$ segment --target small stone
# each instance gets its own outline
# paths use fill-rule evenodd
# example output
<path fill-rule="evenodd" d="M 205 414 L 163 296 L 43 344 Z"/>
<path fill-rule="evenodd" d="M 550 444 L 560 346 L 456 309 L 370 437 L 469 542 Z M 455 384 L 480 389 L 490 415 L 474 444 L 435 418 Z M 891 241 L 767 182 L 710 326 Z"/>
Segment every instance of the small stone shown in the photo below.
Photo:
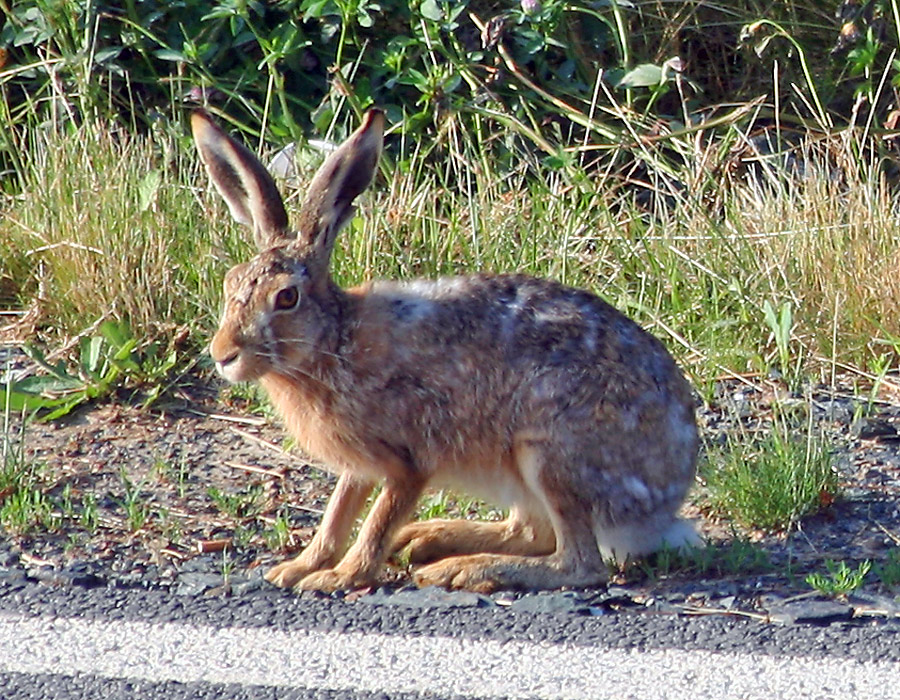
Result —
<path fill-rule="evenodd" d="M 777 593 L 764 593 L 758 597 L 758 606 L 765 611 L 781 605 L 784 600 L 784 596 Z"/>
<path fill-rule="evenodd" d="M 11 592 L 18 590 L 27 585 L 27 580 L 24 571 L 17 569 L 0 569 L 0 586 L 3 586 L 3 594 L 8 594 Z"/>
<path fill-rule="evenodd" d="M 19 555 L 10 549 L 0 548 L 0 568 L 10 568 L 15 567 L 19 560 Z"/>
<path fill-rule="evenodd" d="M 604 602 L 611 600 L 619 600 L 629 602 L 634 601 L 637 596 L 640 595 L 637 591 L 620 586 L 609 586 L 604 597 Z"/>
<path fill-rule="evenodd" d="M 243 596 L 263 589 L 267 584 L 262 577 L 256 577 L 248 579 L 243 577 L 237 577 L 231 579 L 231 595 L 236 596 Z"/>
<path fill-rule="evenodd" d="M 849 604 L 834 600 L 798 600 L 774 606 L 769 610 L 770 621 L 785 624 L 810 624 L 824 626 L 839 622 L 845 622 L 851 620 L 853 616 L 853 609 Z"/>
<path fill-rule="evenodd" d="M 853 413 L 850 407 L 846 401 L 830 400 L 823 403 L 823 408 L 826 419 L 843 425 L 847 425 L 851 423 Z"/>
<path fill-rule="evenodd" d="M 68 579 L 68 585 L 89 588 L 96 588 L 105 585 L 106 581 L 102 574 L 102 569 L 96 562 L 82 561 L 76 561 L 71 564 L 61 571 L 60 575 Z"/>
<path fill-rule="evenodd" d="M 223 585 L 224 581 L 222 576 L 218 574 L 210 574 L 194 572 L 187 572 L 180 575 L 174 590 L 175 595 L 184 596 L 197 596 L 201 595 L 209 590 Z"/>
<path fill-rule="evenodd" d="M 589 607 L 581 597 L 571 592 L 560 592 L 525 596 L 514 602 L 509 608 L 518 612 L 560 614 L 558 613 L 574 614 L 585 614 L 589 612 Z"/>

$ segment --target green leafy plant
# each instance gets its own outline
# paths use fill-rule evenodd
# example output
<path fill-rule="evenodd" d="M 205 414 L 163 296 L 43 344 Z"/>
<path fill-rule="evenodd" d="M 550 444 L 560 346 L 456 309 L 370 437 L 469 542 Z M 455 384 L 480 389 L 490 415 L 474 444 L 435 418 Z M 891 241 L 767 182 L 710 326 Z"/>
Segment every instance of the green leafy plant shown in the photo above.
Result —
<path fill-rule="evenodd" d="M 9 531 L 20 535 L 25 534 L 35 528 L 47 531 L 56 531 L 61 523 L 61 519 L 55 512 L 54 506 L 50 498 L 39 488 L 23 484 L 4 498 L 0 507 L 0 524 Z"/>
<path fill-rule="evenodd" d="M 221 568 L 220 568 L 223 580 L 225 586 L 228 586 L 235 567 L 236 563 L 231 554 L 231 547 L 227 547 L 222 550 Z"/>
<path fill-rule="evenodd" d="M 190 474 L 190 467 L 186 459 L 182 457 L 175 464 L 161 459 L 157 459 L 154 464 L 153 470 L 159 480 L 174 485 L 179 498 L 184 498 L 187 491 Z"/>
<path fill-rule="evenodd" d="M 86 493 L 82 499 L 79 521 L 81 525 L 88 533 L 93 534 L 98 529 L 99 521 L 96 496 L 91 493 Z"/>
<path fill-rule="evenodd" d="M 787 529 L 803 517 L 834 501 L 837 495 L 837 478 L 830 449 L 822 437 L 816 434 L 811 424 L 807 426 L 806 434 L 798 436 L 784 418 L 777 418 L 765 436 L 759 437 L 743 433 L 728 437 L 725 448 L 710 448 L 701 469 L 701 475 L 705 482 L 708 500 L 713 509 L 724 514 L 743 526 L 771 531 Z"/>
<path fill-rule="evenodd" d="M 277 552 L 282 552 L 290 549 L 293 544 L 294 538 L 289 520 L 284 514 L 279 514 L 275 518 L 270 527 L 265 530 L 263 534 L 267 546 L 270 551 Z"/>
<path fill-rule="evenodd" d="M 461 496 L 445 489 L 441 489 L 427 494 L 422 501 L 416 517 L 422 520 L 441 518 L 474 517 L 481 519 L 497 519 L 505 516 L 505 512 L 498 511 L 484 502 L 477 499 Z"/>
<path fill-rule="evenodd" d="M 99 325 L 99 335 L 82 338 L 79 344 L 76 363 L 72 367 L 64 359 L 51 364 L 36 346 L 26 346 L 27 355 L 47 373 L 9 382 L 5 388 L 0 388 L 0 403 L 6 403 L 15 411 L 38 412 L 45 421 L 65 416 L 82 403 L 108 396 L 116 389 L 129 383 L 133 386 L 151 385 L 144 398 L 144 406 L 158 398 L 167 374 L 176 365 L 177 355 L 174 350 L 164 357 L 160 357 L 157 344 L 152 343 L 141 351 L 137 350 L 138 342 L 130 333 L 126 325 L 109 321 Z"/>
<path fill-rule="evenodd" d="M 263 492 L 261 486 L 254 486 L 242 492 L 236 493 L 229 493 L 213 486 L 207 489 L 207 494 L 220 511 L 234 518 L 242 519 L 255 516 L 259 513 L 262 505 Z"/>
<path fill-rule="evenodd" d="M 680 550 L 665 548 L 639 561 L 637 565 L 642 574 L 653 580 L 658 580 L 677 575 L 722 576 L 744 575 L 772 571 L 772 565 L 766 552 L 761 546 L 741 537 L 736 537 L 726 542 Z"/>
<path fill-rule="evenodd" d="M 137 532 L 145 526 L 150 516 L 151 509 L 143 494 L 143 483 L 135 484 L 129 476 L 127 470 L 123 467 L 120 471 L 120 477 L 124 490 L 124 495 L 120 502 L 125 514 L 127 526 L 131 532 Z"/>
<path fill-rule="evenodd" d="M 8 402 L 2 415 L 3 423 L 0 435 L 0 525 L 11 533 L 24 534 L 34 528 L 40 528 L 52 531 L 58 528 L 60 521 L 50 497 L 46 496 L 43 469 L 39 464 L 27 458 L 25 454 L 25 421 L 21 421 L 21 428 L 15 432 L 11 427 L 9 403 Z"/>
<path fill-rule="evenodd" d="M 451 517 L 453 511 L 458 507 L 455 499 L 448 491 L 441 489 L 427 495 L 422 501 L 418 515 L 419 519 L 424 520 L 439 518 L 446 518 Z"/>
<path fill-rule="evenodd" d="M 863 584 L 866 576 L 873 566 L 869 560 L 862 561 L 854 570 L 843 561 L 836 563 L 832 560 L 826 560 L 825 565 L 828 575 L 817 572 L 809 574 L 805 579 L 806 583 L 819 592 L 829 596 L 842 596 L 858 590 Z"/>
<path fill-rule="evenodd" d="M 238 524 L 233 530 L 232 539 L 233 548 L 237 551 L 245 550 L 251 543 L 257 533 L 255 528 L 247 526 L 243 524 Z"/>
<path fill-rule="evenodd" d="M 781 304 L 777 312 L 768 299 L 763 302 L 763 314 L 765 322 L 771 333 L 775 343 L 779 366 L 783 376 L 788 382 L 790 386 L 796 386 L 801 375 L 803 357 L 799 352 L 795 358 L 792 352 L 792 335 L 794 327 L 794 320 L 791 302 L 785 302 Z"/>
<path fill-rule="evenodd" d="M 872 571 L 884 586 L 893 589 L 900 585 L 900 548 L 895 547 L 891 549 L 886 558 L 875 562 L 872 567 Z"/>

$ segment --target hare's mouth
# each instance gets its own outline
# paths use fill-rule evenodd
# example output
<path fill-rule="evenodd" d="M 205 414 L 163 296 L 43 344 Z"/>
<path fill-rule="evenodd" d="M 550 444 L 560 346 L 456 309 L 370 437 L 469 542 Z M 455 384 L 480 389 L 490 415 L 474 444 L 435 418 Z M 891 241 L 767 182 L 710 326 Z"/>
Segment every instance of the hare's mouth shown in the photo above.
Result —
<path fill-rule="evenodd" d="M 224 379 L 231 381 L 240 381 L 233 377 L 236 373 L 235 371 L 238 367 L 240 363 L 239 360 L 240 354 L 236 351 L 224 358 L 216 360 L 216 370 Z"/>
<path fill-rule="evenodd" d="M 223 378 L 232 383 L 246 381 L 251 381 L 256 378 L 258 373 L 253 370 L 254 363 L 248 362 L 245 354 L 235 349 L 235 351 L 222 358 L 216 358 L 216 370 Z"/>

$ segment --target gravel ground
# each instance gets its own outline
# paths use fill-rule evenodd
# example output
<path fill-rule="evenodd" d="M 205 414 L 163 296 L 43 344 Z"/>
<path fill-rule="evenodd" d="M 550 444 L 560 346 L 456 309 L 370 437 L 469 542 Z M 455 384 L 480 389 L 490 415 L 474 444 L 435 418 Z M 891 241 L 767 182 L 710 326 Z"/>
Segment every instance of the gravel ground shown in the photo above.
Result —
<path fill-rule="evenodd" d="M 310 539 L 335 479 L 283 449 L 283 434 L 275 421 L 247 413 L 247 405 L 221 402 L 218 387 L 200 383 L 180 388 L 173 397 L 146 410 L 114 403 L 87 407 L 56 423 L 29 422 L 23 437 L 27 458 L 39 467 L 40 487 L 50 498 L 49 526 L 8 528 L 0 542 L 0 582 L 37 581 L 53 587 L 138 589 L 184 596 L 262 596 L 270 588 L 260 576 L 268 567 L 299 550 Z M 883 561 L 900 543 L 900 435 L 900 406 L 889 400 L 877 401 L 864 419 L 853 420 L 858 402 L 851 387 L 813 391 L 813 416 L 834 444 L 842 496 L 789 534 L 739 533 L 754 546 L 743 549 L 768 563 L 746 561 L 734 570 L 706 572 L 629 569 L 605 589 L 535 594 L 502 592 L 490 597 L 413 591 L 403 567 L 389 566 L 378 589 L 335 594 L 347 600 L 427 608 L 471 605 L 584 615 L 630 612 L 740 616 L 790 623 L 828 624 L 836 621 L 900 618 L 900 605 L 872 573 L 857 595 L 835 601 L 815 594 L 803 580 L 808 571 L 824 571 L 824 561 Z M 778 382 L 727 381 L 719 385 L 714 402 L 697 410 L 706 439 L 714 443 L 740 423 L 746 429 L 766 423 Z M 711 516 L 693 503 L 685 508 L 714 547 L 733 547 L 734 527 Z M 472 516 L 476 507 L 450 503 L 450 510 Z M 780 405 L 791 405 L 791 396 L 781 395 Z"/>

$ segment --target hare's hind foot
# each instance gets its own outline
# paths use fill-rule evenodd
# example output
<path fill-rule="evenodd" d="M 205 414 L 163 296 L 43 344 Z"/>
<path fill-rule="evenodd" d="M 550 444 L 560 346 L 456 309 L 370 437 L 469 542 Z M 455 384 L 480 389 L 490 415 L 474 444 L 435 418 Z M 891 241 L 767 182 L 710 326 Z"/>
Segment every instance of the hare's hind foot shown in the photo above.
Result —
<path fill-rule="evenodd" d="M 476 554 L 467 556 L 450 557 L 419 568 L 414 573 L 414 580 L 419 587 L 433 585 L 451 589 L 463 589 L 481 593 L 488 593 L 501 589 L 520 589 L 529 590 L 598 586 L 608 582 L 609 570 L 599 557 L 588 565 L 564 559 L 556 554 L 541 556 L 527 556 L 492 554 Z"/>
<path fill-rule="evenodd" d="M 422 564 L 453 556 L 481 553 L 511 554 L 533 556 L 551 554 L 555 549 L 555 539 L 549 524 L 541 523 L 531 524 L 514 511 L 506 520 L 494 522 L 437 519 L 406 524 L 394 539 L 392 546 L 394 553 L 406 549 L 409 563 Z"/>

